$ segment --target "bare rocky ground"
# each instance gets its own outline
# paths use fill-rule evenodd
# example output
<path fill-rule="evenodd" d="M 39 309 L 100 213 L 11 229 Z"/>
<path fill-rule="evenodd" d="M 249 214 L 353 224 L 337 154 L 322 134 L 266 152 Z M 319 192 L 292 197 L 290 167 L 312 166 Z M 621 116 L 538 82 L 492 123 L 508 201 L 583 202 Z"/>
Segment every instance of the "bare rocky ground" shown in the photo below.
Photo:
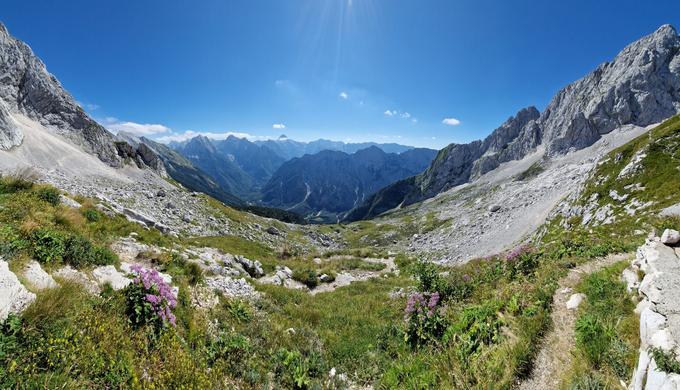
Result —
<path fill-rule="evenodd" d="M 573 289 L 584 277 L 616 263 L 631 258 L 633 254 L 617 254 L 594 260 L 573 269 L 563 278 L 559 282 L 559 286 L 553 297 L 553 302 L 551 314 L 552 330 L 545 336 L 540 350 L 534 364 L 534 368 L 529 378 L 518 386 L 518 390 L 532 390 L 555 389 L 559 388 L 560 381 L 564 372 L 565 367 L 571 367 L 573 357 L 570 351 L 575 347 L 575 325 L 578 314 L 577 309 L 582 297 L 578 294 L 574 294 Z"/>
<path fill-rule="evenodd" d="M 651 129 L 654 125 L 646 127 L 625 126 L 606 135 L 590 147 L 551 159 L 544 159 L 544 152 L 540 150 L 522 160 L 506 163 L 472 183 L 456 187 L 429 200 L 388 214 L 377 221 L 398 224 L 401 218 L 408 215 L 420 216 L 434 213 L 438 219 L 451 221 L 442 227 L 427 233 L 412 236 L 405 242 L 396 245 L 410 252 L 424 254 L 436 262 L 448 264 L 465 262 L 471 259 L 499 253 L 527 239 L 546 219 L 555 206 L 580 188 L 603 155 L 615 148 L 624 144 Z M 521 181 L 516 178 L 536 163 L 540 163 L 544 169 L 535 176 Z"/>
<path fill-rule="evenodd" d="M 385 268 L 379 271 L 353 270 L 345 271 L 338 273 L 334 281 L 330 283 L 325 283 L 318 286 L 309 292 L 313 295 L 320 293 L 334 291 L 341 287 L 347 286 L 355 282 L 364 281 L 390 273 L 398 273 L 399 271 L 397 266 L 394 261 L 394 258 L 390 257 L 385 259 L 375 258 L 364 258 L 361 260 L 372 263 L 384 264 Z M 319 263 L 328 262 L 336 259 L 332 257 L 326 260 L 320 260 Z"/>

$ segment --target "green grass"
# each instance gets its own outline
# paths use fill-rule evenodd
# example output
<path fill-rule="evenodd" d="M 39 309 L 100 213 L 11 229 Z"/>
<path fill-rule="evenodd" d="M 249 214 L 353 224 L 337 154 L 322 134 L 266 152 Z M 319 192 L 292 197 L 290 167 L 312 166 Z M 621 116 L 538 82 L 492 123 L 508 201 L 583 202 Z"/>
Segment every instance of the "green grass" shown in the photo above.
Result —
<path fill-rule="evenodd" d="M 579 311 L 579 316 L 576 323 L 576 338 L 575 363 L 563 381 L 573 387 L 579 388 L 579 383 L 589 380 L 594 380 L 610 386 L 617 386 L 620 380 L 627 381 L 631 378 L 637 359 L 639 347 L 639 318 L 634 312 L 635 305 L 620 278 L 621 272 L 630 264 L 627 260 L 587 276 L 576 288 L 587 297 Z"/>

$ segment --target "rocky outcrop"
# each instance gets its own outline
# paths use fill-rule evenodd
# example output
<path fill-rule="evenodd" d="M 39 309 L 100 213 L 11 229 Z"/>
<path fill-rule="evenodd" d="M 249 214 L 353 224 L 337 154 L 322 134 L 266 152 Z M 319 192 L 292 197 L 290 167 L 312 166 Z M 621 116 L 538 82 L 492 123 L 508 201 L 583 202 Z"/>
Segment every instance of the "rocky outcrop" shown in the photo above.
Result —
<path fill-rule="evenodd" d="M 632 124 L 643 126 L 660 122 L 680 111 L 680 38 L 673 26 L 665 25 L 652 34 L 637 41 L 623 49 L 612 62 L 604 63 L 587 76 L 567 86 L 554 97 L 541 116 L 540 123 L 549 154 L 558 154 L 566 152 L 571 148 L 580 149 L 590 145 L 605 134 L 625 124 Z"/>
<path fill-rule="evenodd" d="M 11 36 L 4 25 L 0 24 L 0 99 L 8 111 L 21 113 L 58 132 L 90 153 L 95 154 L 103 161 L 116 168 L 122 165 L 121 159 L 117 156 L 113 143 L 113 135 L 89 117 L 61 85 L 55 77 L 48 72 L 44 64 L 34 54 L 28 45 Z M 0 112 L 2 131 L 3 136 L 13 139 L 13 146 L 17 146 L 21 138 L 17 129 L 7 124 L 6 112 Z"/>
<path fill-rule="evenodd" d="M 10 35 L 5 26 L 0 23 L 0 150 L 8 150 L 21 144 L 24 136 L 12 116 L 13 113 L 25 115 L 59 134 L 89 153 L 94 155 L 107 164 L 114 167 L 122 167 L 126 159 L 121 156 L 115 144 L 115 136 L 91 118 L 77 103 L 53 75 L 48 72 L 44 64 L 33 52 L 29 46 Z M 148 147 L 136 151 L 136 162 L 141 165 L 150 167 L 162 175 L 166 173 L 159 158 Z"/>
<path fill-rule="evenodd" d="M 9 315 L 18 313 L 24 309 L 35 300 L 35 294 L 31 293 L 23 286 L 14 273 L 9 270 L 8 263 L 0 258 L 0 322 L 6 319 Z"/>
<path fill-rule="evenodd" d="M 521 159 L 534 151 L 543 150 L 547 158 L 553 157 L 591 146 L 605 134 L 625 125 L 645 126 L 660 122 L 680 112 L 680 38 L 673 26 L 665 25 L 652 34 L 637 41 L 623 49 L 613 61 L 602 64 L 590 74 L 560 90 L 541 114 L 533 107 L 522 110 L 503 124 L 484 140 L 465 144 L 452 144 L 443 149 L 432 164 L 423 174 L 403 180 L 381 190 L 349 214 L 347 220 L 370 218 L 395 207 L 407 205 L 432 197 L 451 188 L 468 182 L 508 161 Z"/>
<path fill-rule="evenodd" d="M 678 256 L 680 250 L 664 245 L 658 237 L 652 237 L 638 249 L 636 258 L 631 265 L 631 271 L 624 275 L 623 279 L 628 284 L 629 290 L 637 287 L 641 300 L 636 309 L 640 316 L 640 353 L 637 366 L 629 388 L 634 390 L 669 389 L 676 389 L 680 387 L 680 375 L 663 372 L 658 367 L 651 350 L 655 348 L 667 352 L 680 352 L 680 296 L 677 287 L 680 283 L 680 260 Z M 632 275 L 637 275 L 638 271 L 644 272 L 644 277 L 640 283 Z"/>

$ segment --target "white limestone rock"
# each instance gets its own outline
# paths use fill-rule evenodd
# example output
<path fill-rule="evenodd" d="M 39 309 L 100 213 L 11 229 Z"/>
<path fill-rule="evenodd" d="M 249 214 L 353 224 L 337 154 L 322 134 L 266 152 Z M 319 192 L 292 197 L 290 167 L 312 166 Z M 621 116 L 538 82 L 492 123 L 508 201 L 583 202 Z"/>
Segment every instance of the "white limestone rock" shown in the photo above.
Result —
<path fill-rule="evenodd" d="M 30 286 L 37 290 L 42 290 L 47 289 L 54 288 L 58 287 L 58 285 L 51 275 L 44 271 L 41 266 L 37 261 L 34 260 L 29 262 L 23 272 L 23 276 L 26 280 Z"/>
<path fill-rule="evenodd" d="M 569 310 L 573 310 L 577 309 L 586 297 L 585 295 L 581 293 L 576 293 L 578 294 L 572 294 L 569 299 L 566 303 L 566 308 Z"/>
<path fill-rule="evenodd" d="M 677 230 L 669 229 L 665 229 L 661 237 L 661 242 L 667 245 L 674 245 L 680 242 L 680 234 Z"/>
<path fill-rule="evenodd" d="M 84 273 L 75 269 L 70 266 L 65 266 L 54 272 L 54 276 L 80 285 L 87 290 L 90 294 L 99 294 L 100 290 L 98 284 L 92 280 Z"/>
<path fill-rule="evenodd" d="M 25 288 L 14 273 L 10 271 L 8 263 L 0 258 L 0 322 L 5 320 L 11 313 L 18 313 L 22 311 L 35 300 L 36 296 Z"/>
<path fill-rule="evenodd" d="M 108 266 L 103 266 L 95 268 L 92 272 L 92 275 L 100 286 L 109 283 L 114 290 L 119 290 L 123 289 L 128 286 L 132 281 L 122 273 L 117 270 L 112 264 Z"/>

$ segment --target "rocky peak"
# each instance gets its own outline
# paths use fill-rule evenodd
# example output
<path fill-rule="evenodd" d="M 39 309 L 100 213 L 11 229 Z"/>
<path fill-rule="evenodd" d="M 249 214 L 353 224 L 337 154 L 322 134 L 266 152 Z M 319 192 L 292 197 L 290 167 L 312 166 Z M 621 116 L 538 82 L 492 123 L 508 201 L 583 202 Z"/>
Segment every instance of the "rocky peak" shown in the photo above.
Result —
<path fill-rule="evenodd" d="M 602 64 L 587 76 L 567 86 L 554 97 L 539 120 L 543 132 L 549 156 L 589 146 L 603 135 L 625 124 L 644 126 L 662 121 L 680 111 L 680 38 L 672 26 L 664 25 L 653 33 L 629 45 L 618 54 L 613 61 Z"/>
<path fill-rule="evenodd" d="M 34 54 L 28 45 L 11 36 L 4 25 L 0 25 L 0 97 L 3 107 L 0 111 L 0 147 L 7 149 L 19 145 L 23 138 L 21 130 L 8 119 L 13 113 L 22 114 L 57 132 L 90 153 L 97 155 L 101 160 L 114 167 L 122 166 L 122 161 L 117 154 L 113 135 L 89 117 L 61 85 L 55 77 L 48 72 L 45 66 Z"/>

